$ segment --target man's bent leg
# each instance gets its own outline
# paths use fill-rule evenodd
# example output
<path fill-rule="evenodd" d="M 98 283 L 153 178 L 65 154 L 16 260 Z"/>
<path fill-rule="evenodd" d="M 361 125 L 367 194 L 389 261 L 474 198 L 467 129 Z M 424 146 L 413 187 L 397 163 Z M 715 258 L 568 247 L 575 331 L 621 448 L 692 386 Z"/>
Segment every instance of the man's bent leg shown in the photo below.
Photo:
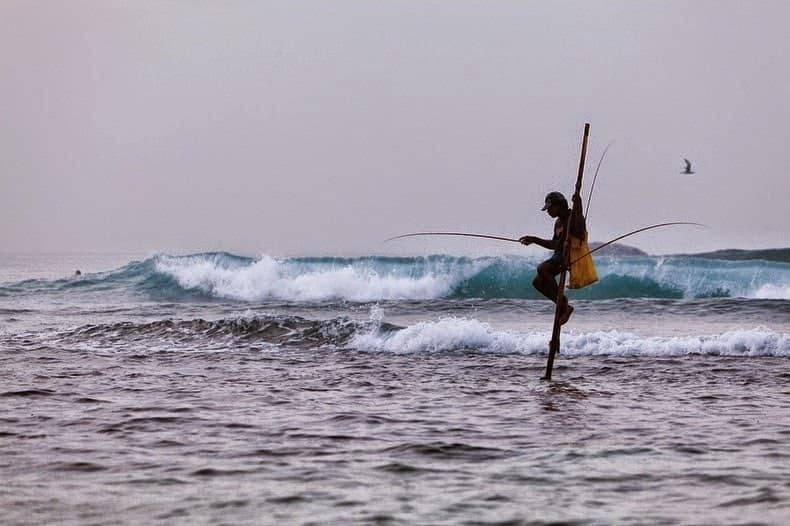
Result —
<path fill-rule="evenodd" d="M 541 263 L 537 269 L 537 274 L 533 282 L 533 286 L 546 297 L 556 303 L 559 289 L 554 277 L 561 272 L 561 264 L 554 264 L 554 257 Z M 560 307 L 560 324 L 565 324 L 569 319 L 574 309 L 568 302 L 567 297 L 563 294 Z"/>
<path fill-rule="evenodd" d="M 537 274 L 533 282 L 533 286 L 546 297 L 554 302 L 556 302 L 558 286 L 554 278 L 555 275 L 559 273 L 558 269 L 548 261 L 546 261 L 537 266 Z"/>

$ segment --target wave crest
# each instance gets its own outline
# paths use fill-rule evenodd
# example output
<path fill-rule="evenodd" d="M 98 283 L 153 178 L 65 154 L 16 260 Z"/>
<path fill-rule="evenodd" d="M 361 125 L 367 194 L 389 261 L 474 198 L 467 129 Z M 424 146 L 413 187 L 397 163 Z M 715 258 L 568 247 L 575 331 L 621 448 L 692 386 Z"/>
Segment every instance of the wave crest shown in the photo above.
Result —
<path fill-rule="evenodd" d="M 156 300 L 179 301 L 204 300 L 257 301 L 275 300 L 299 302 L 336 301 L 370 302 L 386 300 L 481 299 L 543 299 L 531 285 L 538 259 L 518 256 L 499 256 L 468 258 L 437 255 L 424 257 L 294 258 L 279 259 L 264 255 L 259 258 L 248 258 L 225 253 L 207 253 L 184 256 L 159 255 L 144 261 L 131 263 L 115 271 L 56 281 L 32 280 L 0 287 L 0 295 L 16 295 L 28 293 L 128 293 L 145 295 Z M 586 288 L 568 292 L 575 299 L 653 298 L 677 299 L 692 298 L 719 298 L 790 299 L 790 264 L 781 262 L 716 260 L 690 257 L 601 257 L 596 260 L 600 281 Z"/>
<path fill-rule="evenodd" d="M 763 328 L 756 328 L 747 330 L 734 330 L 718 334 L 664 337 L 660 336 L 645 337 L 632 333 L 613 330 L 564 335 L 562 341 L 562 354 L 567 357 L 604 355 L 625 356 L 649 356 L 662 357 L 692 355 L 738 356 L 769 356 L 790 357 L 790 335 Z M 496 331 L 488 324 L 469 319 L 446 318 L 438 321 L 423 322 L 395 331 L 373 331 L 354 335 L 348 344 L 356 350 L 395 353 L 411 353 L 444 352 L 467 350 L 496 353 L 538 355 L 546 354 L 551 336 L 550 332 L 530 332 Z"/>
<path fill-rule="evenodd" d="M 132 350 L 139 349 L 144 340 L 149 351 L 182 349 L 190 351 L 231 352 L 244 348 L 279 349 L 321 349 L 404 354 L 471 352 L 503 354 L 542 355 L 547 354 L 550 331 L 525 331 L 499 330 L 488 324 L 475 319 L 447 317 L 434 321 L 425 321 L 402 327 L 382 322 L 380 309 L 374 308 L 368 321 L 358 321 L 343 317 L 326 320 L 315 320 L 294 316 L 268 316 L 214 320 L 162 320 L 146 323 L 125 322 L 112 324 L 88 325 L 63 332 L 16 336 L 31 345 L 47 343 L 75 348 L 102 349 L 110 345 L 117 349 L 124 347 L 123 341 Z M 670 336 L 642 336 L 631 332 L 612 330 L 564 334 L 562 340 L 563 357 L 602 356 L 640 356 L 663 357 L 694 355 L 750 357 L 790 357 L 790 335 L 758 327 L 704 335 Z"/>
<path fill-rule="evenodd" d="M 248 301 L 270 300 L 305 301 L 345 300 L 360 302 L 387 300 L 422 300 L 444 298 L 505 298 L 542 299 L 531 284 L 538 261 L 534 258 L 511 256 L 468 258 L 433 256 L 418 258 L 303 258 L 277 259 L 267 256 L 256 259 L 243 259 L 221 255 L 197 255 L 181 257 L 161 256 L 154 261 L 155 272 L 174 280 L 182 290 L 201 293 L 214 298 Z M 577 299 L 645 298 L 700 298 L 733 297 L 764 299 L 790 299 L 790 264 L 759 261 L 730 261 L 675 257 L 648 257 L 620 258 L 604 257 L 597 260 L 600 282 L 568 294 Z"/>
<path fill-rule="evenodd" d="M 171 276 L 186 290 L 197 289 L 215 297 L 238 300 L 253 301 L 272 299 L 294 301 L 346 300 L 359 302 L 385 300 L 442 298 L 450 295 L 459 282 L 474 274 L 476 265 L 469 261 L 449 261 L 443 258 L 420 262 L 419 268 L 411 268 L 397 260 L 373 258 L 345 259 L 308 259 L 278 260 L 268 256 L 246 262 L 243 266 L 229 265 L 221 258 L 183 257 L 162 256 L 155 263 L 156 271 Z"/>

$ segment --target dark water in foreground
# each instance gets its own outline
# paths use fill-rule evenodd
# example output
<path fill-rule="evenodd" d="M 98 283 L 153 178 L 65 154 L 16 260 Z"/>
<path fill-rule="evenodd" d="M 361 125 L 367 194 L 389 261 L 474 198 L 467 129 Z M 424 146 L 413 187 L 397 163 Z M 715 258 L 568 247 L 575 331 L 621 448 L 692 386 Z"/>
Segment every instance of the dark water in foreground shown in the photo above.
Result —
<path fill-rule="evenodd" d="M 85 281 L 30 279 L 23 267 L 7 264 L 6 275 L 23 276 L 0 286 L 0 524 L 787 524 L 790 505 L 790 302 L 781 296 L 788 278 L 784 267 L 760 288 L 771 297 L 621 298 L 576 301 L 577 311 L 563 334 L 563 351 L 556 363 L 553 382 L 542 381 L 552 312 L 545 301 L 514 298 L 391 298 L 378 301 L 212 298 L 183 289 L 179 299 L 158 297 L 164 277 L 152 272 L 140 278 L 88 272 Z M 236 292 L 250 289 L 260 277 L 242 275 L 249 267 L 204 269 L 200 260 L 188 273 L 211 276 L 217 288 L 231 284 Z M 269 275 L 269 284 L 291 292 L 309 274 Z M 401 294 L 425 279 L 396 280 Z M 338 268 L 321 286 L 335 286 L 345 270 Z M 352 280 L 343 285 L 356 294 L 363 289 Z M 732 272 L 724 263 L 715 272 Z"/>
<path fill-rule="evenodd" d="M 574 524 L 783 524 L 790 515 L 790 418 L 788 411 L 790 363 L 767 358 L 695 357 L 652 358 L 590 357 L 560 360 L 553 383 L 540 382 L 545 360 L 539 357 L 488 355 L 472 352 L 409 356 L 337 352 L 236 350 L 231 354 L 213 351 L 107 352 L 100 355 L 51 349 L 33 349 L 2 358 L 4 392 L 1 443 L 4 486 L 0 493 L 6 524 L 127 522 L 303 524 L 312 523 L 507 524 L 564 522 Z"/>

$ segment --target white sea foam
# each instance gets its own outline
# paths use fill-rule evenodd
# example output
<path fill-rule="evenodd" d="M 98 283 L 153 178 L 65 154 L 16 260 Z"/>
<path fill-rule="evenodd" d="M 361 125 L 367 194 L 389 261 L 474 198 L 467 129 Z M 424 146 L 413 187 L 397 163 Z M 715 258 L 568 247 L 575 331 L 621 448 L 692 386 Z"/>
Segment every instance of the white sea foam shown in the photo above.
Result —
<path fill-rule="evenodd" d="M 488 324 L 475 320 L 460 318 L 445 318 L 435 322 L 421 322 L 397 331 L 386 333 L 374 331 L 357 335 L 351 340 L 351 346 L 361 350 L 367 350 L 397 353 L 436 352 L 466 349 L 473 349 L 488 352 L 511 352 L 536 353 L 544 349 L 548 336 L 539 334 L 527 335 L 493 330 Z"/>
<path fill-rule="evenodd" d="M 442 298 L 456 294 L 487 297 L 507 297 L 515 291 L 522 297 L 540 297 L 529 284 L 534 274 L 535 262 L 526 258 L 496 257 L 470 259 L 439 256 L 431 258 L 277 259 L 265 255 L 255 261 L 224 254 L 199 254 L 179 257 L 159 256 L 154 260 L 156 271 L 173 277 L 182 288 L 199 290 L 219 298 L 248 301 L 275 299 L 290 301 L 312 301 L 335 300 L 366 301 L 407 299 L 418 300 Z M 731 297 L 765 299 L 790 299 L 790 276 L 785 265 L 762 262 L 711 261 L 687 258 L 603 258 L 597 263 L 600 282 L 584 290 L 594 298 L 641 297 L 646 295 L 660 297 Z"/>
<path fill-rule="evenodd" d="M 735 356 L 790 356 L 790 335 L 762 328 L 735 330 L 717 334 L 664 337 L 660 336 L 645 336 L 614 330 L 562 335 L 562 352 L 564 356 L 583 356 L 606 355 L 629 356 L 680 356 L 693 354 Z M 398 353 L 440 352 L 471 349 L 482 352 L 536 354 L 547 353 L 550 332 L 529 332 L 497 331 L 489 325 L 477 320 L 462 318 L 446 318 L 436 321 L 421 322 L 396 331 L 384 332 L 377 329 L 354 336 L 349 345 L 359 350 Z"/>
<path fill-rule="evenodd" d="M 268 299 L 277 299 L 295 301 L 317 301 L 339 299 L 354 301 L 365 301 L 411 299 L 430 299 L 444 297 L 450 294 L 460 281 L 478 271 L 478 265 L 469 265 L 451 272 L 428 269 L 420 275 L 401 275 L 391 272 L 382 272 L 365 263 L 336 265 L 299 265 L 264 256 L 247 266 L 229 266 L 216 258 L 205 257 L 187 258 L 160 258 L 156 263 L 156 269 L 175 278 L 181 287 L 188 289 L 198 289 L 220 298 L 252 301 Z"/>
<path fill-rule="evenodd" d="M 767 299 L 790 300 L 790 285 L 765 284 L 759 287 L 750 297 L 757 299 Z"/>

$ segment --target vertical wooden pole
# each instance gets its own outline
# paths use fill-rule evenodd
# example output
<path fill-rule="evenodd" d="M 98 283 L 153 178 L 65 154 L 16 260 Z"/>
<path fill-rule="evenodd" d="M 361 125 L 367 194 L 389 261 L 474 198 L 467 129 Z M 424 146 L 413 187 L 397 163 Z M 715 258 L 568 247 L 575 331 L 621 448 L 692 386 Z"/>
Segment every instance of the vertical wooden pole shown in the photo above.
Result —
<path fill-rule="evenodd" d="M 560 273 L 555 309 L 555 313 L 551 340 L 549 346 L 549 351 L 545 376 L 541 379 L 547 380 L 551 380 L 555 355 L 559 352 L 560 344 L 561 325 L 560 323 L 561 307 L 563 303 L 567 269 L 570 259 L 570 235 L 573 215 L 575 211 L 572 206 L 565 228 L 565 240 L 563 248 L 563 256 L 565 269 Z M 580 195 L 586 155 L 590 124 L 585 122 L 578 173 L 575 187 L 574 196 Z"/>

